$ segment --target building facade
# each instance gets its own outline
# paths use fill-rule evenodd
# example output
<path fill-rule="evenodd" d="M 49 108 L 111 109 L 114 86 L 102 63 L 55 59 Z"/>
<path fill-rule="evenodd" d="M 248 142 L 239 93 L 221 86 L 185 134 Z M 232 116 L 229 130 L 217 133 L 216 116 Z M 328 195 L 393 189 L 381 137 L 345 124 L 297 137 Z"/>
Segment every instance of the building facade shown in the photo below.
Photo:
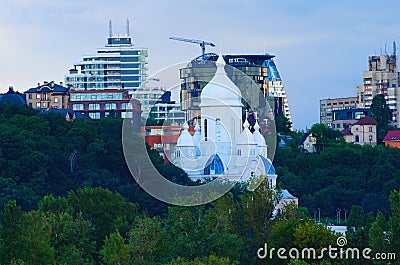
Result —
<path fill-rule="evenodd" d="M 377 146 L 377 127 L 376 129 L 377 122 L 374 118 L 370 117 L 362 117 L 355 123 L 346 128 L 342 131 L 344 135 L 345 141 L 349 143 L 353 143 L 361 145 L 366 145 Z"/>
<path fill-rule="evenodd" d="M 332 128 L 333 116 L 333 111 L 340 110 L 357 108 L 358 100 L 357 102 L 357 97 L 345 97 L 343 98 L 332 98 L 324 99 L 320 100 L 320 123 L 325 125 L 330 128 Z"/>
<path fill-rule="evenodd" d="M 350 125 L 351 125 L 357 122 L 360 118 L 368 116 L 371 116 L 371 112 L 369 108 L 347 108 L 343 109 L 337 109 L 332 111 L 332 115 L 333 119 L 331 128 L 337 130 L 342 130 Z"/>
<path fill-rule="evenodd" d="M 140 124 L 140 114 L 141 110 L 139 101 L 130 98 L 128 91 L 118 89 L 96 90 L 97 89 L 89 90 L 82 90 L 70 89 L 70 99 L 69 108 L 76 112 L 82 113 L 92 119 L 100 119 L 108 116 L 113 113 L 114 113 L 116 117 L 129 118 L 133 120 L 138 127 Z"/>
<path fill-rule="evenodd" d="M 275 64 L 271 59 L 276 56 L 268 54 L 260 55 L 222 55 L 225 63 L 232 67 L 226 67 L 226 72 L 229 77 L 241 91 L 244 101 L 243 103 L 252 107 L 259 115 L 261 120 L 270 118 L 271 112 L 277 115 L 284 115 L 291 120 L 290 111 L 288 105 L 285 91 Z M 196 118 L 200 118 L 200 95 L 202 90 L 209 82 L 215 73 L 216 69 L 215 62 L 218 58 L 218 54 L 210 53 L 193 59 L 186 68 L 180 69 L 181 87 L 181 93 L 180 97 L 182 110 L 186 112 L 186 117 L 189 122 Z M 260 101 L 260 94 L 268 100 L 266 101 Z M 268 72 L 276 73 L 270 77 Z M 268 108 L 268 103 L 271 108 Z"/>
<path fill-rule="evenodd" d="M 389 147 L 396 148 L 400 148 L 400 130 L 389 130 L 385 136 L 383 140 L 384 145 Z"/>
<path fill-rule="evenodd" d="M 27 105 L 33 108 L 40 109 L 55 108 L 60 109 L 64 109 L 68 108 L 70 87 L 64 87 L 63 83 L 57 84 L 53 81 L 49 82 L 46 81 L 42 84 L 38 83 L 38 87 L 31 88 L 25 92 L 26 101 Z"/>
<path fill-rule="evenodd" d="M 371 106 L 373 97 L 379 94 L 383 94 L 392 113 L 392 125 L 400 128 L 399 117 L 400 94 L 399 81 L 398 58 L 394 47 L 392 55 L 384 54 L 386 55 L 372 56 L 368 56 L 368 71 L 363 71 L 363 83 L 357 87 L 357 95 L 360 107 L 367 108 Z"/>
<path fill-rule="evenodd" d="M 110 33 L 107 39 L 107 43 L 104 48 L 99 48 L 96 54 L 83 56 L 80 62 L 76 63 L 65 77 L 65 83 L 72 86 L 77 90 L 108 89 L 123 89 L 127 90 L 131 93 L 142 86 L 147 77 L 147 63 L 148 52 L 147 48 L 136 48 L 133 43 L 132 38 L 129 34 L 129 21 L 127 21 L 127 32 L 124 36 L 112 34 L 111 21 L 110 22 Z"/>

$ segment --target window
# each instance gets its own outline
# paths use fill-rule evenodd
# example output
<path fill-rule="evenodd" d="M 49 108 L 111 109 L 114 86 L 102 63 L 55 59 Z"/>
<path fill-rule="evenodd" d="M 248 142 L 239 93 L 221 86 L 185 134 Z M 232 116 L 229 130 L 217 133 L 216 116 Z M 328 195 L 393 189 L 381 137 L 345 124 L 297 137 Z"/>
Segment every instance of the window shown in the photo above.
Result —
<path fill-rule="evenodd" d="M 357 142 L 357 144 L 360 140 L 358 135 L 356 135 L 355 138 L 355 142 Z"/>
<path fill-rule="evenodd" d="M 58 103 L 59 101 L 57 97 L 55 97 L 54 100 L 55 103 Z"/>
<path fill-rule="evenodd" d="M 40 99 L 41 98 L 40 94 L 36 94 L 36 99 Z"/>
<path fill-rule="evenodd" d="M 73 104 L 72 107 L 73 110 L 83 110 L 84 109 L 83 104 Z"/>
<path fill-rule="evenodd" d="M 46 102 L 43 102 L 42 105 L 43 108 L 47 107 L 47 106 Z"/>
<path fill-rule="evenodd" d="M 105 105 L 105 109 L 108 110 L 115 110 L 116 108 L 116 103 L 106 103 Z"/>
<path fill-rule="evenodd" d="M 204 131 L 205 141 L 207 141 L 208 133 L 208 121 L 206 118 L 204 121 Z"/>
<path fill-rule="evenodd" d="M 89 113 L 89 117 L 93 119 L 100 119 L 100 113 L 98 112 L 94 112 L 96 113 Z"/>
<path fill-rule="evenodd" d="M 180 151 L 178 149 L 176 152 L 176 157 L 179 158 L 180 156 Z"/>
<path fill-rule="evenodd" d="M 41 103 L 39 102 L 37 102 L 36 105 L 37 108 L 40 108 L 41 107 Z"/>
<path fill-rule="evenodd" d="M 369 126 L 369 132 L 372 132 L 372 128 L 373 130 L 372 126 Z"/>
<path fill-rule="evenodd" d="M 220 142 L 221 140 L 221 131 L 220 120 L 218 117 L 216 120 L 216 126 L 215 124 L 216 128 L 216 138 L 217 142 Z"/>
<path fill-rule="evenodd" d="M 238 149 L 238 156 L 241 156 L 241 149 Z"/>
<path fill-rule="evenodd" d="M 89 104 L 88 108 L 89 106 L 89 110 L 100 110 L 100 104 Z"/>
<path fill-rule="evenodd" d="M 29 94 L 28 97 L 30 99 L 32 99 L 32 94 Z"/>

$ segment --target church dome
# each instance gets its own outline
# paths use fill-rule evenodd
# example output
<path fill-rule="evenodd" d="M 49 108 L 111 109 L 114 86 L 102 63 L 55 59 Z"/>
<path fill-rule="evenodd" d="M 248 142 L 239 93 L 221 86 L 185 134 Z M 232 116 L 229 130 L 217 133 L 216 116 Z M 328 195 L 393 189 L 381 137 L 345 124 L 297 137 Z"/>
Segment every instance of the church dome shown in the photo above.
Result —
<path fill-rule="evenodd" d="M 201 93 L 201 102 L 200 107 L 221 106 L 227 106 L 238 107 L 238 106 L 242 107 L 241 98 L 242 98 L 240 90 L 231 80 L 227 75 L 224 68 L 226 64 L 221 54 L 216 62 L 217 69 L 215 75 L 203 89 Z"/>
<path fill-rule="evenodd" d="M 4 103 L 4 104 L 8 103 L 11 104 L 26 105 L 25 99 L 24 96 L 19 93 L 14 91 L 12 86 L 10 86 L 9 89 L 9 91 L 0 98 L 0 103 Z"/>
<path fill-rule="evenodd" d="M 190 147 L 195 146 L 194 144 L 192 135 L 189 133 L 188 129 L 189 127 L 187 123 L 185 122 L 183 126 L 184 131 L 182 133 L 179 137 L 177 142 L 177 146 L 180 147 Z"/>

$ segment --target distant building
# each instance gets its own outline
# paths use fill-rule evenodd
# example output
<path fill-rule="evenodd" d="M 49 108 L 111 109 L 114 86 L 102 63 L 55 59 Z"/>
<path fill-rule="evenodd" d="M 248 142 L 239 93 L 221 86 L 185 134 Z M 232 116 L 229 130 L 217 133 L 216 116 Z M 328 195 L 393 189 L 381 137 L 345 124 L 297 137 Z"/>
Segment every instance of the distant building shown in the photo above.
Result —
<path fill-rule="evenodd" d="M 70 89 L 70 99 L 69 108 L 76 112 L 80 112 L 88 116 L 92 119 L 100 119 L 106 117 L 112 113 L 114 113 L 116 117 L 127 118 L 132 118 L 138 127 L 140 123 L 140 102 L 134 99 L 131 99 L 127 91 L 118 89 L 96 90 L 80 90 Z"/>
<path fill-rule="evenodd" d="M 0 97 L 0 103 L 5 104 L 11 104 L 26 105 L 25 96 L 18 92 L 15 92 L 12 86 L 9 86 L 9 91 Z"/>
<path fill-rule="evenodd" d="M 316 148 L 317 143 L 317 139 L 315 135 L 314 134 L 310 132 L 305 132 L 302 137 L 299 141 L 298 145 L 302 148 L 310 153 L 316 152 L 317 150 L 317 146 Z"/>
<path fill-rule="evenodd" d="M 171 101 L 171 92 L 167 90 L 162 96 L 153 106 L 149 114 L 149 118 L 153 120 L 153 121 L 157 123 L 161 123 L 165 125 L 182 125 L 185 121 L 185 112 L 181 110 L 181 105 L 175 101 Z"/>
<path fill-rule="evenodd" d="M 111 89 L 123 89 L 127 90 L 131 93 L 141 87 L 147 76 L 147 62 L 148 52 L 147 48 L 136 48 L 133 43 L 132 38 L 129 33 L 129 21 L 127 21 L 127 31 L 125 35 L 118 35 L 112 34 L 111 20 L 110 23 L 110 30 L 105 47 L 98 49 L 96 54 L 83 56 L 82 60 L 74 65 L 74 68 L 69 70 L 69 74 L 65 75 L 65 84 L 73 86 L 76 90 Z"/>
<path fill-rule="evenodd" d="M 400 148 L 400 130 L 389 130 L 383 140 L 384 145 L 387 146 L 395 148 Z"/>
<path fill-rule="evenodd" d="M 57 84 L 53 81 L 49 82 L 46 81 L 42 84 L 38 83 L 38 86 L 31 88 L 24 93 L 26 96 L 26 101 L 27 105 L 33 108 L 39 109 L 56 108 L 60 109 L 64 109 L 68 108 L 69 97 L 69 93 L 70 87 L 64 87 L 63 83 Z"/>
<path fill-rule="evenodd" d="M 357 97 L 346 97 L 344 98 L 332 98 L 324 99 L 320 100 L 320 123 L 325 125 L 330 128 L 332 128 L 333 118 L 333 111 L 340 110 L 357 108 Z"/>
<path fill-rule="evenodd" d="M 290 121 L 291 119 L 289 107 L 281 78 L 274 62 L 273 61 L 274 55 L 266 54 L 260 54 L 248 55 L 245 54 L 241 55 L 222 55 L 225 63 L 232 67 L 227 67 L 226 71 L 229 77 L 239 88 L 246 105 L 248 104 L 252 106 L 253 110 L 258 112 L 260 121 L 270 118 L 270 112 L 273 112 L 275 116 L 280 115 L 285 115 Z M 216 70 L 215 61 L 217 61 L 218 55 L 213 53 L 209 53 L 194 59 L 184 68 L 180 69 L 181 87 L 181 109 L 186 112 L 186 117 L 190 123 L 195 118 L 200 118 L 200 95 L 202 90 L 212 78 Z M 256 89 L 250 88 L 248 76 L 256 85 Z M 259 98 L 260 92 L 267 100 L 261 103 Z M 268 103 L 272 109 L 267 108 Z M 274 73 L 270 77 L 270 73 Z"/>
<path fill-rule="evenodd" d="M 346 109 L 341 109 L 333 110 L 332 113 L 333 120 L 332 123 L 332 129 L 338 130 L 342 130 L 350 125 L 351 125 L 357 122 L 361 117 L 370 116 L 371 116 L 371 112 L 369 108 L 344 108 Z"/>
<path fill-rule="evenodd" d="M 141 128 L 141 131 L 146 143 L 153 149 L 159 152 L 159 154 L 164 158 L 164 162 L 168 162 L 172 158 L 174 158 L 174 151 L 180 134 L 183 126 L 145 126 Z M 190 129 L 190 131 L 194 132 L 193 125 Z"/>
<path fill-rule="evenodd" d="M 133 92 L 132 97 L 138 100 L 141 104 L 141 111 L 142 111 L 141 115 L 142 119 L 146 119 L 149 115 L 151 108 L 155 105 L 157 101 L 159 101 L 166 91 L 161 87 L 143 87 L 139 88 Z"/>
<path fill-rule="evenodd" d="M 277 192 L 278 198 L 278 202 L 274 209 L 273 214 L 273 216 L 279 215 L 284 213 L 285 211 L 285 207 L 292 203 L 298 207 L 298 198 L 292 195 L 288 190 L 284 189 L 281 189 L 283 190 Z"/>
<path fill-rule="evenodd" d="M 374 118 L 370 117 L 362 117 L 355 123 L 346 128 L 342 131 L 344 135 L 345 141 L 349 143 L 353 143 L 361 145 L 366 145 L 377 146 L 377 130 L 376 128 L 377 122 Z"/>
<path fill-rule="evenodd" d="M 359 103 L 359 107 L 368 108 L 371 106 L 374 96 L 380 94 L 384 95 L 390 110 L 392 111 L 392 124 L 397 127 L 400 127 L 399 114 L 400 96 L 399 80 L 398 57 L 396 54 L 396 50 L 395 43 L 393 43 L 393 55 L 384 54 L 386 55 L 372 56 L 368 56 L 368 70 L 363 72 L 363 83 L 357 87 L 357 95 Z"/>
<path fill-rule="evenodd" d="M 55 113 L 62 115 L 65 119 L 67 121 L 72 121 L 78 118 L 79 119 L 90 119 L 89 117 L 79 112 L 76 112 L 70 109 L 62 109 L 54 108 L 51 108 L 47 109 L 41 109 L 40 113 L 42 114 Z"/>

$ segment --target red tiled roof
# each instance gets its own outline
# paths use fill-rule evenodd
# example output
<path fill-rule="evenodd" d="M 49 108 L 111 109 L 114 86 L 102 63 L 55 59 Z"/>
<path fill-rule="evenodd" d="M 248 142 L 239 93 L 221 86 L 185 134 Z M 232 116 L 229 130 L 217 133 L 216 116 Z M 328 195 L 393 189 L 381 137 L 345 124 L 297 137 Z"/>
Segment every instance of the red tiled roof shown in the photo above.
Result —
<path fill-rule="evenodd" d="M 365 117 L 363 117 L 358 120 L 359 121 L 354 124 L 361 125 L 377 125 L 377 121 L 372 117 L 368 116 Z"/>
<path fill-rule="evenodd" d="M 400 141 L 400 130 L 390 130 L 390 132 L 389 130 L 383 140 L 383 142 L 393 142 Z"/>
<path fill-rule="evenodd" d="M 344 135 L 353 135 L 351 131 L 350 127 L 347 127 L 343 129 L 342 132 Z"/>

